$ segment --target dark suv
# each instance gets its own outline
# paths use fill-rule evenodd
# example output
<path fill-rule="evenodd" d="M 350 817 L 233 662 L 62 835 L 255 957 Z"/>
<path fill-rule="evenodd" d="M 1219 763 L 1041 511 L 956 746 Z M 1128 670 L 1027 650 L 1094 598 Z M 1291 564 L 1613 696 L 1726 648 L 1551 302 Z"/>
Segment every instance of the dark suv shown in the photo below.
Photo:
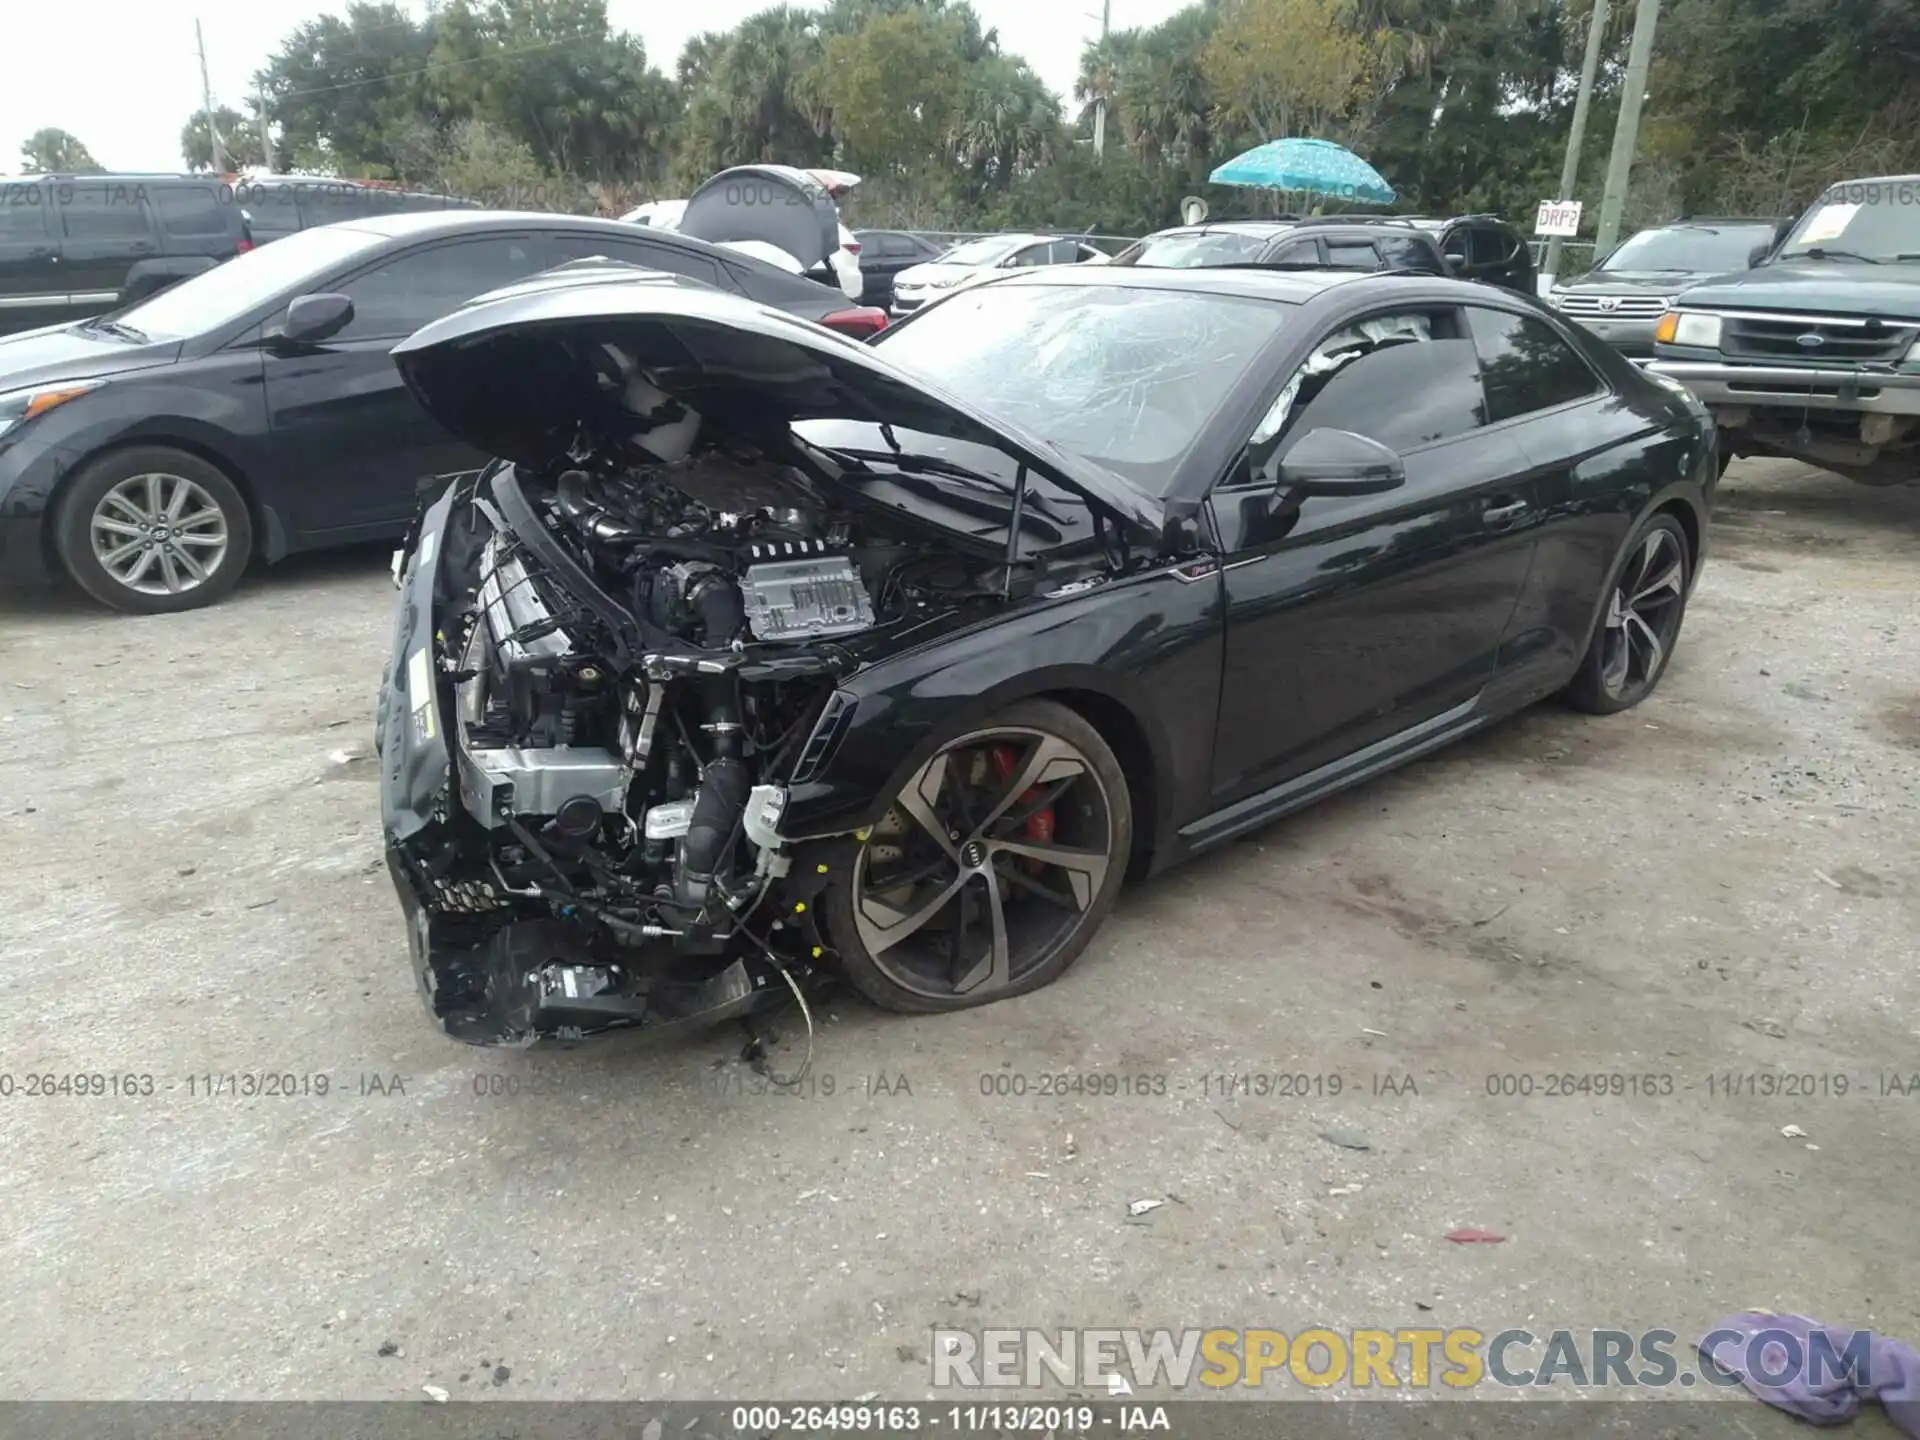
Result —
<path fill-rule="evenodd" d="M 253 239 L 230 186 L 211 176 L 116 175 L 39 175 L 0 179 L 0 335 L 74 322 L 149 296 L 251 248 Z"/>
<path fill-rule="evenodd" d="M 276 176 L 239 180 L 231 189 L 245 212 L 253 240 L 260 245 L 319 225 L 405 213 L 481 208 L 477 203 L 451 197 L 352 180 Z"/>
<path fill-rule="evenodd" d="M 1178 227 L 1151 234 L 1119 253 L 1111 263 L 1149 268 L 1208 268 L 1229 266 L 1333 268 L 1446 275 L 1448 271 L 1435 238 L 1410 226 L 1344 223 L 1342 219 L 1285 217 L 1266 221 L 1223 221 Z"/>
<path fill-rule="evenodd" d="M 1453 217 L 1345 215 L 1326 217 L 1327 222 L 1411 226 L 1433 236 L 1442 251 L 1449 273 L 1457 277 L 1490 284 L 1530 296 L 1538 295 L 1537 269 L 1528 240 L 1518 229 L 1500 217 L 1487 212 Z"/>

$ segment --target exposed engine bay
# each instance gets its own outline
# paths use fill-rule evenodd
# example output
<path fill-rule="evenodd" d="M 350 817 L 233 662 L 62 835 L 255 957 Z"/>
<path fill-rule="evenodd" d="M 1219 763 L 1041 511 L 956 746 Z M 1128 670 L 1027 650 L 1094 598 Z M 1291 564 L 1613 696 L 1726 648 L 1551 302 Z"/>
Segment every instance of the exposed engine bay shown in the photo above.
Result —
<path fill-rule="evenodd" d="M 468 959 L 428 970 L 423 982 L 449 1030 L 475 1043 L 509 1044 L 745 1010 L 771 970 L 792 989 L 827 946 L 804 899 L 818 884 L 786 885 L 794 859 L 777 832 L 789 785 L 831 737 L 837 678 L 859 663 L 845 642 L 1005 598 L 1006 565 L 871 514 L 840 513 L 807 478 L 800 456 L 702 436 L 702 417 L 618 365 L 624 433 L 582 434 L 565 460 L 539 470 L 498 464 L 455 489 L 470 518 L 440 560 L 440 620 L 432 648 L 438 676 L 409 676 L 410 695 L 441 686 L 451 698 L 452 797 L 432 845 L 407 847 L 396 863 L 423 904 L 416 941 L 432 926 L 435 949 L 466 947 Z"/>

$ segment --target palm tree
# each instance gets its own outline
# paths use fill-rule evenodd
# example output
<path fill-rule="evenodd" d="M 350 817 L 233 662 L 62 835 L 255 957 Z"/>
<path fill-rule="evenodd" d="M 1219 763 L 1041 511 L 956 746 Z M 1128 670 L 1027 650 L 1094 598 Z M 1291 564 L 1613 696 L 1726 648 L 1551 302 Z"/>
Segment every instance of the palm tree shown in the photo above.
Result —
<path fill-rule="evenodd" d="M 735 159 L 800 164 L 820 161 L 829 155 L 827 116 L 816 89 L 806 78 L 820 57 L 821 37 L 814 14 L 785 4 L 758 12 L 740 24 L 711 70 L 712 83 L 721 93 L 741 147 L 751 152 Z"/>

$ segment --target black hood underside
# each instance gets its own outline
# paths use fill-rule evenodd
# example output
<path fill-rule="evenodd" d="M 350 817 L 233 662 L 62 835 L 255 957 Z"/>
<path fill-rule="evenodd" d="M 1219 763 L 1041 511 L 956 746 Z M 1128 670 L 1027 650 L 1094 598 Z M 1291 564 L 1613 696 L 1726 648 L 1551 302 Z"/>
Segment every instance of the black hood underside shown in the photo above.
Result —
<path fill-rule="evenodd" d="M 1157 540 L 1165 522 L 1158 502 L 1100 466 L 1057 449 L 887 363 L 876 351 L 815 325 L 690 281 L 646 277 L 628 285 L 588 285 L 479 300 L 411 336 L 392 352 L 404 379 L 426 411 L 453 434 L 487 453 L 530 467 L 564 460 L 583 441 L 605 443 L 632 439 L 646 424 L 624 399 L 623 382 L 629 370 L 700 416 L 703 434 L 725 434 L 775 452 L 787 446 L 794 424 L 815 419 L 864 422 L 990 448 L 1085 499 L 1138 537 Z"/>

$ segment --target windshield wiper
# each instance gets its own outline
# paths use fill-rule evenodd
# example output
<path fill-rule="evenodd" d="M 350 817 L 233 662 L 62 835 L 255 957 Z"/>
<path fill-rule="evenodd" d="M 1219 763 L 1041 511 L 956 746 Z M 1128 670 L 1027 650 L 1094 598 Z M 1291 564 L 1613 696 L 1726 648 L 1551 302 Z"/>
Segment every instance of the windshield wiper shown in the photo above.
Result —
<path fill-rule="evenodd" d="M 1883 263 L 1881 259 L 1852 250 L 1814 246 L 1803 251 L 1781 256 L 1780 259 L 1811 258 L 1818 260 L 1837 259 L 1847 259 L 1876 264 Z"/>
<path fill-rule="evenodd" d="M 89 333 L 105 334 L 137 343 L 148 343 L 150 338 L 146 333 L 122 322 L 102 317 L 97 317 L 81 323 L 81 329 Z"/>

